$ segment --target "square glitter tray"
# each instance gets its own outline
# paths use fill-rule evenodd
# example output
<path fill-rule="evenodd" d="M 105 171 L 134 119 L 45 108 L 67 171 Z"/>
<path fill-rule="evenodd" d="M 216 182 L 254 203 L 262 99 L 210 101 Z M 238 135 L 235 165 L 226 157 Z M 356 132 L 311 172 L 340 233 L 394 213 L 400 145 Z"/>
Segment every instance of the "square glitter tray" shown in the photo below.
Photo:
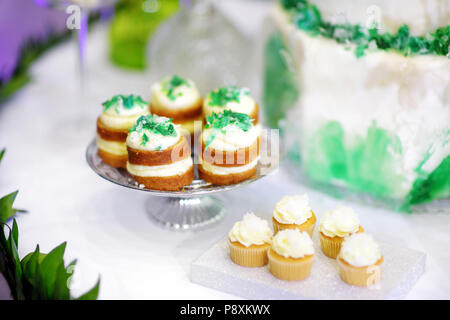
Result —
<path fill-rule="evenodd" d="M 306 279 L 298 281 L 284 281 L 276 278 L 268 271 L 268 266 L 257 268 L 246 268 L 235 264 L 230 260 L 227 238 L 221 240 L 205 252 L 191 264 L 191 281 L 201 285 L 249 299 L 383 299 L 403 299 L 425 271 L 426 254 L 413 250 L 380 243 L 381 250 L 384 258 L 382 269 L 381 281 L 376 285 L 370 288 L 362 288 L 349 285 L 342 281 L 339 275 L 337 262 L 333 259 L 329 258 L 322 253 L 316 233 L 314 237 L 315 253 L 315 259 L 310 276 Z"/>

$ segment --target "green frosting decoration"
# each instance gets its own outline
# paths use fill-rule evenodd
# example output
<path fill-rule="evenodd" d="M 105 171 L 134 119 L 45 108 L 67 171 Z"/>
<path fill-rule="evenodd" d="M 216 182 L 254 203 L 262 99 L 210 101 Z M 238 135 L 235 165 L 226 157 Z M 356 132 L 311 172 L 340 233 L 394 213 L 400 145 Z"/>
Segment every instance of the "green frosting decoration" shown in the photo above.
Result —
<path fill-rule="evenodd" d="M 211 133 L 208 137 L 206 143 L 205 150 L 210 145 L 215 138 L 218 133 L 226 133 L 225 127 L 229 125 L 235 125 L 244 132 L 247 132 L 253 126 L 252 121 L 249 115 L 242 113 L 233 112 L 230 110 L 225 110 L 220 113 L 213 113 L 206 117 L 206 121 L 205 128 L 207 129 L 211 128 Z"/>
<path fill-rule="evenodd" d="M 248 89 L 244 88 L 239 88 L 235 86 L 226 86 L 217 89 L 209 93 L 210 100 L 209 103 L 210 106 L 217 106 L 222 107 L 226 106 L 230 102 L 235 102 L 239 103 L 241 94 L 249 95 L 250 93 Z"/>
<path fill-rule="evenodd" d="M 149 139 L 145 131 L 148 131 L 154 134 L 165 136 L 169 136 L 176 137 L 177 135 L 174 124 L 172 123 L 172 119 L 158 116 L 154 115 L 142 115 L 137 121 L 134 125 L 129 131 L 130 133 L 134 132 L 143 133 L 142 138 L 141 145 L 145 146 Z"/>
<path fill-rule="evenodd" d="M 299 92 L 297 88 L 296 76 L 294 72 L 290 70 L 286 57 L 291 57 L 290 53 L 284 43 L 281 33 L 276 30 L 269 38 L 266 44 L 264 55 L 265 66 L 264 75 L 264 98 L 263 96 L 264 106 L 265 118 L 268 125 L 273 128 L 278 127 L 278 122 L 285 117 L 286 112 L 294 105 L 298 98 Z"/>
<path fill-rule="evenodd" d="M 323 21 L 321 14 L 317 7 L 311 4 L 306 0 L 280 0 L 282 5 L 289 13 L 293 22 L 298 28 L 303 30 L 314 36 L 323 36 L 334 40 L 339 43 L 356 45 L 355 54 L 358 58 L 364 56 L 365 52 L 373 48 L 377 48 L 383 50 L 395 50 L 405 56 L 431 54 L 442 56 L 448 55 L 450 46 L 450 25 L 438 28 L 433 32 L 429 33 L 424 36 L 411 36 L 408 25 L 402 25 L 395 34 L 387 33 L 379 33 L 379 30 L 375 28 L 368 29 L 360 25 L 344 24 L 333 24 L 329 22 Z"/>
<path fill-rule="evenodd" d="M 143 100 L 140 96 L 136 96 L 132 94 L 127 96 L 125 95 L 120 94 L 113 96 L 111 99 L 106 101 L 102 103 L 104 110 L 105 111 L 113 107 L 117 114 L 119 112 L 118 108 L 122 105 L 124 109 L 132 110 L 135 106 L 137 106 L 143 109 L 144 108 L 149 104 Z"/>
<path fill-rule="evenodd" d="M 162 89 L 166 94 L 169 99 L 173 101 L 176 100 L 177 97 L 182 96 L 182 93 L 174 94 L 175 89 L 183 85 L 190 87 L 190 86 L 189 82 L 185 79 L 182 78 L 177 75 L 175 75 L 162 81 Z"/>

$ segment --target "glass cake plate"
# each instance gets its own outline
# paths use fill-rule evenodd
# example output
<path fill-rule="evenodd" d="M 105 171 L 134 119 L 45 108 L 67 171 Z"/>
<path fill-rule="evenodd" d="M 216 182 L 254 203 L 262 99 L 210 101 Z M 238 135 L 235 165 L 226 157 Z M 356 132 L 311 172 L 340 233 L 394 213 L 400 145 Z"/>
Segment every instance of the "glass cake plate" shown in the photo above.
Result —
<path fill-rule="evenodd" d="M 209 183 L 199 178 L 196 161 L 197 153 L 193 151 L 192 155 L 194 162 L 194 179 L 191 184 L 178 191 L 167 191 L 147 189 L 142 185 L 137 184 L 133 178 L 129 175 L 126 169 L 118 169 L 105 164 L 99 156 L 95 138 L 88 146 L 86 152 L 86 160 L 93 171 L 103 178 L 120 186 L 149 193 L 150 196 L 146 204 L 146 210 L 153 221 L 162 226 L 174 230 L 185 230 L 200 229 L 215 224 L 223 218 L 226 211 L 223 202 L 210 194 L 232 190 L 253 183 L 274 171 L 278 166 L 281 154 L 280 150 L 278 130 L 272 130 L 264 129 L 261 147 L 261 157 L 258 163 L 256 174 L 251 178 L 236 184 L 220 186 Z"/>

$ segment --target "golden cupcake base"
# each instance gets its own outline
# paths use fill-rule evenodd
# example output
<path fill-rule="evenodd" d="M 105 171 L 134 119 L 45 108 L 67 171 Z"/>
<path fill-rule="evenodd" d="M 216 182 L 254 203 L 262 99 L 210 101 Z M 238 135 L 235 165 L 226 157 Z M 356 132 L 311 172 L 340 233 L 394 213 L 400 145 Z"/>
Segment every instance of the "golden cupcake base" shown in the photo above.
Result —
<path fill-rule="evenodd" d="M 291 258 L 286 258 L 278 254 L 271 248 L 268 252 L 269 265 L 269 269 L 272 274 L 277 278 L 283 280 L 292 281 L 305 279 L 309 276 L 313 263 L 314 259 L 314 255 L 305 256 L 305 257 L 297 259 Z"/>
<path fill-rule="evenodd" d="M 381 279 L 381 265 L 383 261 L 383 256 L 378 260 L 376 264 L 368 266 L 360 267 L 356 267 L 351 265 L 338 256 L 337 261 L 339 268 L 339 273 L 342 280 L 351 285 L 363 287 L 369 287 L 378 283 Z"/>
<path fill-rule="evenodd" d="M 253 245 L 246 247 L 238 242 L 229 241 L 230 255 L 231 260 L 235 263 L 241 266 L 248 267 L 260 267 L 265 266 L 268 262 L 267 252 L 270 248 L 270 244 L 257 245 Z"/>
<path fill-rule="evenodd" d="M 341 249 L 341 246 L 343 242 L 345 237 L 332 237 L 332 238 L 325 235 L 321 232 L 319 230 L 319 235 L 322 252 L 327 256 L 331 258 L 336 259 Z M 364 232 L 364 229 L 360 226 L 359 225 L 359 229 L 356 233 Z"/>

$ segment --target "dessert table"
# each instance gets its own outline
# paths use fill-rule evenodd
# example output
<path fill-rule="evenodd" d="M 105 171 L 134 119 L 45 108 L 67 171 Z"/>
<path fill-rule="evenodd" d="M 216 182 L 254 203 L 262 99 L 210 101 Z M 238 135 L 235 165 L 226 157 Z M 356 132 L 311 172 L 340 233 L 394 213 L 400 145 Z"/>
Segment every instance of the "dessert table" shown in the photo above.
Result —
<path fill-rule="evenodd" d="M 0 148 L 6 147 L 7 151 L 0 166 L 0 196 L 20 189 L 15 205 L 30 212 L 16 215 L 20 231 L 19 250 L 22 256 L 33 250 L 38 242 L 43 253 L 67 240 L 65 261 L 78 260 L 72 289 L 75 296 L 89 288 L 101 277 L 100 299 L 233 299 L 240 298 L 189 282 L 190 263 L 223 237 L 237 220 L 248 211 L 253 211 L 260 216 L 270 220 L 273 206 L 285 194 L 308 193 L 312 207 L 319 217 L 326 210 L 344 203 L 351 205 L 358 214 L 365 229 L 381 241 L 425 252 L 427 256 L 426 271 L 408 295 L 408 299 L 450 299 L 450 208 L 443 208 L 441 212 L 409 215 L 382 209 L 377 209 L 332 198 L 299 184 L 287 170 L 285 163 L 274 173 L 246 187 L 221 194 L 219 198 L 225 202 L 228 213 L 220 223 L 206 230 L 193 232 L 175 232 L 163 229 L 153 223 L 144 211 L 146 194 L 112 184 L 98 177 L 88 166 L 85 159 L 86 147 L 95 135 L 95 120 L 101 109 L 100 105 L 106 98 L 118 93 L 136 93 L 148 98 L 152 81 L 151 70 L 145 73 L 121 70 L 112 65 L 107 58 L 107 25 L 98 25 L 89 33 L 87 60 L 87 82 L 81 92 L 77 72 L 75 43 L 71 41 L 59 45 L 48 52 L 30 68 L 33 81 L 0 107 Z M 256 34 L 270 5 L 269 1 L 227 1 L 220 7 L 245 34 Z"/>

